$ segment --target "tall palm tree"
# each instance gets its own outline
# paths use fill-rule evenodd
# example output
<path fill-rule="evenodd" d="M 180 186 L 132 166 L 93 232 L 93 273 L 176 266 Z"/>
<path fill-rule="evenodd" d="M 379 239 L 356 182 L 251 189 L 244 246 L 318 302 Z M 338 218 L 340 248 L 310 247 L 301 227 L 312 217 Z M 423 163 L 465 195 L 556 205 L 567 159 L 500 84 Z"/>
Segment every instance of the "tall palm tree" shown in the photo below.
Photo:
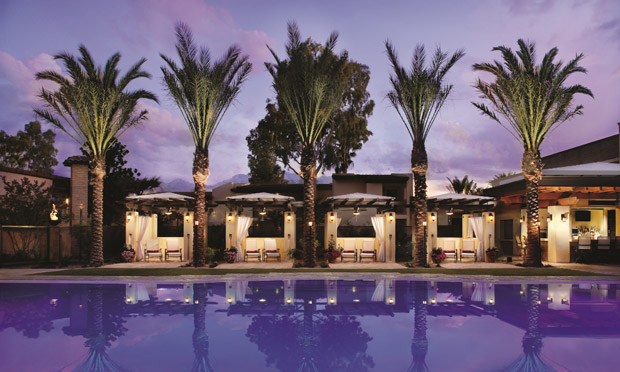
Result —
<path fill-rule="evenodd" d="M 429 132 L 438 114 L 449 95 L 453 86 L 444 82 L 445 76 L 458 60 L 464 56 L 464 50 L 458 50 L 451 56 L 437 48 L 429 66 L 425 66 L 426 54 L 424 45 L 417 45 L 414 51 L 411 68 L 408 70 L 401 66 L 394 48 L 390 42 L 386 41 L 386 49 L 393 73 L 390 77 L 392 88 L 387 97 L 397 111 L 409 134 L 413 145 L 411 156 L 411 163 L 415 186 L 414 205 L 414 218 L 413 235 L 415 236 L 414 261 L 415 266 L 426 266 L 427 262 L 423 222 L 426 221 L 427 212 L 426 189 L 426 173 L 428 169 L 428 158 L 425 146 L 425 142 Z"/>
<path fill-rule="evenodd" d="M 543 141 L 552 130 L 562 123 L 576 115 L 582 114 L 583 105 L 573 106 L 573 99 L 576 94 L 594 95 L 589 89 L 581 85 L 565 85 L 567 78 L 574 73 L 579 72 L 586 73 L 586 69 L 578 65 L 583 58 L 583 54 L 579 54 L 565 65 L 561 62 L 553 62 L 559 50 L 553 47 L 544 57 L 541 64 L 535 66 L 535 43 L 518 40 L 519 50 L 515 54 L 509 47 L 499 46 L 491 50 L 501 52 L 504 62 L 498 62 L 473 64 L 473 70 L 491 73 L 495 81 L 489 83 L 478 79 L 475 85 L 482 98 L 490 102 L 490 108 L 482 103 L 473 103 L 481 112 L 507 129 L 523 146 L 522 170 L 526 183 L 527 209 L 527 240 L 525 266 L 542 266 L 539 233 L 538 186 L 542 176 L 543 165 L 539 149 Z M 498 114 L 504 117 L 504 123 L 499 119 Z"/>
<path fill-rule="evenodd" d="M 35 74 L 38 80 L 48 80 L 58 84 L 59 88 L 54 91 L 42 89 L 39 96 L 44 103 L 44 109 L 34 109 L 36 114 L 67 134 L 77 142 L 87 154 L 93 193 L 92 230 L 90 260 L 91 266 L 101 266 L 103 262 L 103 189 L 106 165 L 105 160 L 107 151 L 112 147 L 118 137 L 132 127 L 147 119 L 147 110 L 139 111 L 137 107 L 139 99 L 149 99 L 157 102 L 157 98 L 153 93 L 140 89 L 132 91 L 127 90 L 127 86 L 135 79 L 143 77 L 150 78 L 150 74 L 140 69 L 146 60 L 142 59 L 132 66 L 126 74 L 119 78 L 120 71 L 117 67 L 121 57 L 118 52 L 108 59 L 104 68 L 96 65 L 85 46 L 80 45 L 79 50 L 81 55 L 79 59 L 67 53 L 58 54 L 54 58 L 62 61 L 69 76 L 53 71 L 45 71 Z"/>
<path fill-rule="evenodd" d="M 193 285 L 194 297 L 193 313 L 194 329 L 192 336 L 192 342 L 195 356 L 191 371 L 194 372 L 210 372 L 214 371 L 209 358 L 209 340 L 206 328 L 207 283 L 198 283 Z"/>
<path fill-rule="evenodd" d="M 467 175 L 460 179 L 456 175 L 453 179 L 447 178 L 450 184 L 446 188 L 452 193 L 472 195 L 476 195 L 480 194 L 481 190 L 474 181 L 469 179 Z"/>
<path fill-rule="evenodd" d="M 428 372 L 428 367 L 426 363 L 426 357 L 428 350 L 427 327 L 427 319 L 428 311 L 427 307 L 428 295 L 428 291 L 427 282 L 423 281 L 413 281 L 414 291 L 414 333 L 411 344 L 412 362 L 408 368 L 408 372 Z"/>
<path fill-rule="evenodd" d="M 194 140 L 195 148 L 192 171 L 195 189 L 195 218 L 198 223 L 194 251 L 194 267 L 205 266 L 205 250 L 207 239 L 207 217 L 205 211 L 205 188 L 209 174 L 209 161 L 208 148 L 215 132 L 227 110 L 239 94 L 241 86 L 251 70 L 251 64 L 248 59 L 237 46 L 231 46 L 220 60 L 212 61 L 209 49 L 205 47 L 198 48 L 195 44 L 190 28 L 185 23 L 178 23 L 175 27 L 177 40 L 176 48 L 181 64 L 177 65 L 170 57 L 160 54 L 167 65 L 161 67 L 165 88 L 180 110 Z"/>
<path fill-rule="evenodd" d="M 323 129 L 341 104 L 345 86 L 339 78 L 347 60 L 347 53 L 343 52 L 338 57 L 333 53 L 337 40 L 338 34 L 333 32 L 319 51 L 314 51 L 308 46 L 313 42 L 309 39 L 302 41 L 299 29 L 295 23 L 288 23 L 288 41 L 286 49 L 288 59 L 282 61 L 270 47 L 275 63 L 264 63 L 273 78 L 273 87 L 277 95 L 279 106 L 284 108 L 292 125 L 294 125 L 300 136 L 302 150 L 300 162 L 300 174 L 304 182 L 304 197 L 303 234 L 306 266 L 312 267 L 316 264 L 315 253 L 316 249 L 315 244 L 316 231 L 315 222 L 315 198 L 317 157 L 321 150 Z"/>

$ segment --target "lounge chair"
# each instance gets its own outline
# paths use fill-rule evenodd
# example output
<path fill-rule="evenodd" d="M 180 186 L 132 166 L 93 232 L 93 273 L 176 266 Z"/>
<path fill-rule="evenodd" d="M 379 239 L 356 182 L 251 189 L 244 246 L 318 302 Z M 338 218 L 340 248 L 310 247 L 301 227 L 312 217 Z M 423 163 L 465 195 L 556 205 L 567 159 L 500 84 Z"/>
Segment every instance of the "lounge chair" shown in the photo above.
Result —
<path fill-rule="evenodd" d="M 611 239 L 608 237 L 604 238 L 599 238 L 598 241 L 598 249 L 601 250 L 609 250 L 610 248 Z"/>
<path fill-rule="evenodd" d="M 247 262 L 249 258 L 254 258 L 258 259 L 259 263 L 261 260 L 261 255 L 259 250 L 257 246 L 257 242 L 255 239 L 249 240 L 246 239 L 245 245 L 244 260 Z"/>
<path fill-rule="evenodd" d="M 474 262 L 477 262 L 477 256 L 475 250 L 475 240 L 471 239 L 463 239 L 462 243 L 462 247 L 460 257 L 462 263 L 462 257 L 472 257 L 474 258 Z"/>
<path fill-rule="evenodd" d="M 343 250 L 341 254 L 341 262 L 346 258 L 353 258 L 354 262 L 357 262 L 357 253 L 355 245 L 355 240 L 351 239 L 345 239 L 344 241 L 344 245 Z"/>
<path fill-rule="evenodd" d="M 442 251 L 446 256 L 446 258 L 450 257 L 454 257 L 454 262 L 457 262 L 457 252 L 455 246 L 455 240 L 445 240 L 444 242 Z"/>
<path fill-rule="evenodd" d="M 376 258 L 375 241 L 374 239 L 364 239 L 362 243 L 362 249 L 360 253 L 360 256 L 359 261 L 361 262 L 363 257 L 372 257 L 375 262 L 376 262 Z"/>
<path fill-rule="evenodd" d="M 179 248 L 179 240 L 177 239 L 166 239 L 165 259 L 167 262 L 170 257 L 178 257 L 180 262 L 181 260 L 182 262 L 182 249 Z"/>
<path fill-rule="evenodd" d="M 158 239 L 149 239 L 145 241 L 144 246 L 145 246 L 144 251 L 144 256 L 146 262 L 147 260 L 148 263 L 149 258 L 154 257 L 159 257 L 160 261 L 163 261 L 163 256 L 160 248 Z"/>
<path fill-rule="evenodd" d="M 578 240 L 578 249 L 581 250 L 590 250 L 591 248 L 591 238 L 587 237 L 580 237 Z"/>
<path fill-rule="evenodd" d="M 276 242 L 275 239 L 265 239 L 264 242 L 264 261 L 267 262 L 269 258 L 277 258 L 279 262 L 281 259 L 280 253 L 276 246 Z"/>

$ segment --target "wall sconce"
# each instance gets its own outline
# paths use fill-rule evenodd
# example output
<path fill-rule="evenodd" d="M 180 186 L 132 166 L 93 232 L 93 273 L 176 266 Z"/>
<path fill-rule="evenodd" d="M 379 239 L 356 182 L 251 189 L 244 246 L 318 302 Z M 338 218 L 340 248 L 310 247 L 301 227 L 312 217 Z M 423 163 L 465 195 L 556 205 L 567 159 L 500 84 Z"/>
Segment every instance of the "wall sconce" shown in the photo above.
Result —
<path fill-rule="evenodd" d="M 494 214 L 492 213 L 490 213 L 488 217 L 489 222 L 493 222 L 494 220 Z"/>
<path fill-rule="evenodd" d="M 522 224 L 524 221 L 523 217 L 520 217 L 519 222 L 520 223 Z"/>
<path fill-rule="evenodd" d="M 436 217 L 435 213 L 431 213 L 430 218 L 433 223 L 436 219 Z"/>
<path fill-rule="evenodd" d="M 547 222 L 551 222 L 553 218 L 553 215 L 548 215 L 547 220 Z"/>
<path fill-rule="evenodd" d="M 70 201 L 70 199 L 68 198 L 65 199 L 65 204 L 68 205 L 69 205 Z"/>
<path fill-rule="evenodd" d="M 562 223 L 563 222 L 567 222 L 568 220 L 568 213 L 563 213 L 561 216 Z"/>
<path fill-rule="evenodd" d="M 390 223 L 394 221 L 394 217 L 393 213 L 389 213 L 388 216 L 388 222 L 390 222 Z"/>
<path fill-rule="evenodd" d="M 563 304 L 567 304 L 569 303 L 568 299 L 564 298 L 562 298 L 561 303 Z"/>
<path fill-rule="evenodd" d="M 354 207 L 353 214 L 354 215 L 356 216 L 360 214 L 360 212 L 359 207 L 355 206 L 357 207 Z"/>
<path fill-rule="evenodd" d="M 553 301 L 553 298 L 551 297 L 547 297 L 547 301 L 550 303 L 554 302 Z"/>
<path fill-rule="evenodd" d="M 426 227 L 427 225 L 427 221 L 423 221 L 422 224 L 422 225 Z"/>
<path fill-rule="evenodd" d="M 55 206 L 55 204 L 52 204 L 52 209 L 50 213 L 50 220 L 53 221 L 58 221 L 58 215 L 57 217 L 58 212 Z"/>
<path fill-rule="evenodd" d="M 309 221 L 308 224 L 309 227 L 312 227 L 313 226 L 313 222 L 311 221 Z"/>
<path fill-rule="evenodd" d="M 233 218 L 233 213 L 231 212 L 229 212 L 227 216 L 228 223 L 229 222 L 231 222 Z"/>
<path fill-rule="evenodd" d="M 264 206 L 261 211 L 259 213 L 260 215 L 264 215 L 268 212 L 266 212 L 266 208 Z"/>
<path fill-rule="evenodd" d="M 334 222 L 335 218 L 335 216 L 334 212 L 331 212 L 330 215 L 329 220 L 330 218 L 330 222 Z"/>
<path fill-rule="evenodd" d="M 188 211 L 185 215 L 185 221 L 188 222 L 189 222 L 190 218 L 190 215 Z"/>
<path fill-rule="evenodd" d="M 129 222 L 132 220 L 132 214 L 130 213 L 128 213 L 126 217 L 128 223 Z"/>
<path fill-rule="evenodd" d="M 287 221 L 287 222 L 291 222 L 292 218 L 292 214 L 289 212 L 288 212 L 286 217 Z"/>

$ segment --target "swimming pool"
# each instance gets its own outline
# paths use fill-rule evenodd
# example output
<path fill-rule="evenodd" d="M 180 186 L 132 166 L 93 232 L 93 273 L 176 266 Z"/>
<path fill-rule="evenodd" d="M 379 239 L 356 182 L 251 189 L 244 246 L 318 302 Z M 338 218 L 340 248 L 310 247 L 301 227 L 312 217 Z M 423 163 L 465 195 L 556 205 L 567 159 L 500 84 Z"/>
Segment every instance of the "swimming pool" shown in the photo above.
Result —
<path fill-rule="evenodd" d="M 522 283 L 455 281 L 351 280 L 286 280 L 230 280 L 195 283 L 159 283 L 148 282 L 71 284 L 49 283 L 0 283 L 0 370 L 7 371 L 394 371 L 620 371 L 620 282 Z"/>

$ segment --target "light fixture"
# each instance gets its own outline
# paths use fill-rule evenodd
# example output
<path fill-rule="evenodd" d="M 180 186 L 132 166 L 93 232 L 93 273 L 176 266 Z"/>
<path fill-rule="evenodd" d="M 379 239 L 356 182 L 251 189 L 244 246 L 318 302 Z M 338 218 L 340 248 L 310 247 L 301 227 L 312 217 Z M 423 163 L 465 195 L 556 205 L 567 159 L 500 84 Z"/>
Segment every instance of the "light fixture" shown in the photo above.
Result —
<path fill-rule="evenodd" d="M 435 304 L 436 303 L 436 299 L 431 299 L 431 304 Z"/>
<path fill-rule="evenodd" d="M 564 298 L 562 298 L 561 303 L 564 304 L 568 304 L 568 299 Z"/>
<path fill-rule="evenodd" d="M 389 304 L 394 304 L 394 299 L 393 298 L 389 298 L 388 301 Z"/>
<path fill-rule="evenodd" d="M 65 204 L 68 205 L 69 205 L 70 199 L 68 198 L 65 199 Z"/>
<path fill-rule="evenodd" d="M 357 303 L 361 301 L 358 299 L 352 299 L 354 300 L 352 301 Z"/>
<path fill-rule="evenodd" d="M 563 213 L 561 216 L 562 223 L 563 222 L 567 222 L 568 218 L 568 213 Z"/>
<path fill-rule="evenodd" d="M 422 224 L 423 226 L 427 226 L 427 221 L 423 221 Z"/>
<path fill-rule="evenodd" d="M 286 301 L 288 304 L 292 303 L 293 302 L 291 298 L 287 298 Z"/>
<path fill-rule="evenodd" d="M 233 218 L 233 213 L 231 212 L 229 212 L 227 216 L 228 223 L 229 222 L 231 222 Z"/>
<path fill-rule="evenodd" d="M 128 213 L 126 217 L 127 217 L 127 222 L 130 222 L 132 219 L 132 214 L 130 213 Z"/>
<path fill-rule="evenodd" d="M 258 300 L 260 301 L 259 302 L 263 303 L 266 302 L 266 299 L 262 298 Z"/>
<path fill-rule="evenodd" d="M 554 302 L 553 301 L 553 298 L 551 297 L 547 297 L 547 301 L 550 303 Z"/>
<path fill-rule="evenodd" d="M 198 226 L 199 225 L 199 221 L 197 220 L 195 220 L 194 223 L 194 225 Z"/>
<path fill-rule="evenodd" d="M 450 208 L 450 210 L 446 212 L 447 213 L 445 214 L 450 216 L 454 214 L 453 208 Z"/>
<path fill-rule="evenodd" d="M 260 215 L 264 215 L 268 212 L 266 212 L 266 208 L 264 206 L 261 211 L 259 213 Z"/>
<path fill-rule="evenodd" d="M 330 222 L 334 222 L 335 218 L 334 212 L 331 212 L 330 215 L 329 220 L 330 218 Z"/>
<path fill-rule="evenodd" d="M 354 215 L 356 216 L 360 214 L 360 212 L 359 207 L 355 206 L 357 207 L 354 207 L 353 214 Z"/>
<path fill-rule="evenodd" d="M 171 215 L 172 213 L 172 211 L 171 207 L 169 208 L 168 209 L 165 213 L 167 215 Z"/>
<path fill-rule="evenodd" d="M 430 217 L 431 221 L 435 222 L 434 221 L 436 220 L 436 216 L 435 213 L 431 213 Z"/>
<path fill-rule="evenodd" d="M 490 299 L 489 302 L 489 304 L 492 304 L 490 305 L 494 304 L 494 300 L 492 299 Z"/>
<path fill-rule="evenodd" d="M 309 227 L 312 227 L 313 226 L 313 222 L 311 221 L 309 221 L 308 224 Z"/>
<path fill-rule="evenodd" d="M 494 220 L 494 214 L 492 213 L 490 213 L 488 217 L 489 221 L 489 222 L 493 222 Z"/>
<path fill-rule="evenodd" d="M 287 214 L 287 222 L 290 222 L 292 219 L 292 215 L 289 211 Z"/>
<path fill-rule="evenodd" d="M 553 219 L 553 215 L 550 214 L 547 218 L 547 222 L 551 222 Z"/>
<path fill-rule="evenodd" d="M 393 213 L 389 213 L 388 217 L 388 221 L 391 222 L 395 221 L 394 220 L 394 216 Z"/>
<path fill-rule="evenodd" d="M 329 302 L 332 304 L 336 303 L 335 302 L 335 299 L 334 298 L 330 298 Z"/>
<path fill-rule="evenodd" d="M 234 300 L 230 297 L 228 297 L 227 300 L 228 303 L 232 303 L 233 301 Z"/>
<path fill-rule="evenodd" d="M 188 222 L 189 222 L 190 218 L 190 215 L 188 211 L 185 215 L 185 221 Z"/>
<path fill-rule="evenodd" d="M 524 222 L 523 217 L 520 217 L 519 222 L 520 223 L 522 224 Z"/>
<path fill-rule="evenodd" d="M 52 209 L 50 213 L 50 220 L 53 221 L 58 221 L 58 215 L 57 217 L 58 212 L 55 206 L 55 204 L 52 204 Z"/>

